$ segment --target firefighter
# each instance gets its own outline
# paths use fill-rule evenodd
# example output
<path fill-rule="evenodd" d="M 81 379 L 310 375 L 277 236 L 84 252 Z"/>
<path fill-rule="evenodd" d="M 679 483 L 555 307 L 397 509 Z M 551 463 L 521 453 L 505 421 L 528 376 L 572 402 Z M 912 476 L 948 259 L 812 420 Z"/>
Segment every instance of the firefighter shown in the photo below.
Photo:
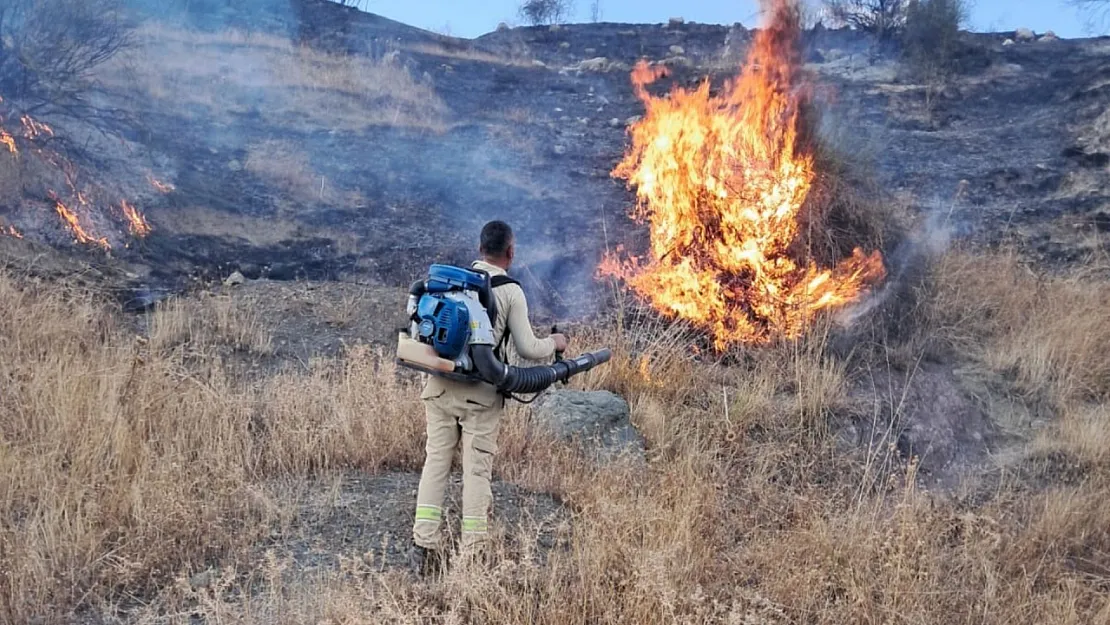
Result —
<path fill-rule="evenodd" d="M 488 514 L 492 501 L 490 478 L 505 397 L 492 385 L 484 382 L 461 382 L 430 375 L 421 395 L 426 411 L 427 430 L 426 457 L 418 492 L 413 533 L 412 566 L 421 575 L 443 572 L 447 561 L 441 537 L 444 495 L 457 445 L 462 444 L 463 486 L 461 545 L 464 554 L 480 552 L 484 548 L 488 530 Z M 520 284 L 506 276 L 515 256 L 514 236 L 509 224 L 494 220 L 483 227 L 480 238 L 480 260 L 474 262 L 472 268 L 490 273 L 496 305 L 496 319 L 492 320 L 499 358 L 505 361 L 505 349 L 510 343 L 521 357 L 531 360 L 546 360 L 567 349 L 568 339 L 560 333 L 541 340 L 535 336 L 528 317 L 528 306 Z"/>

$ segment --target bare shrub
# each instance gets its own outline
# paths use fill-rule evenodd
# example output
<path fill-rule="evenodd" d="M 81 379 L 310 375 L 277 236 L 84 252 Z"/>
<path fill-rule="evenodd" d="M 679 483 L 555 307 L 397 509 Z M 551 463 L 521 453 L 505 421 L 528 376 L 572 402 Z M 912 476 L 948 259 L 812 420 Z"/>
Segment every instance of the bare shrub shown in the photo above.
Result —
<path fill-rule="evenodd" d="M 894 38 L 904 28 L 909 0 L 825 0 L 826 11 L 833 20 L 876 35 L 883 40 Z"/>
<path fill-rule="evenodd" d="M 85 119 L 96 119 L 100 114 L 87 104 L 86 96 L 91 86 L 91 72 L 131 44 L 131 30 L 123 17 L 123 0 L 6 0 L 0 8 L 0 95 L 20 101 L 28 110 L 41 114 L 64 114 Z"/>
<path fill-rule="evenodd" d="M 521 15 L 530 25 L 557 24 L 563 23 L 573 10 L 573 0 L 525 0 L 519 10 Z"/>
<path fill-rule="evenodd" d="M 1093 32 L 1104 32 L 1107 27 L 1110 27 L 1110 0 L 1070 0 L 1070 3 L 1077 7 L 1088 16 L 1088 28 Z"/>
<path fill-rule="evenodd" d="M 950 75 L 958 70 L 962 53 L 965 46 L 959 30 L 969 15 L 965 0 L 911 0 L 907 9 L 905 30 L 902 35 L 903 53 L 911 70 L 928 84 L 944 83 Z"/>

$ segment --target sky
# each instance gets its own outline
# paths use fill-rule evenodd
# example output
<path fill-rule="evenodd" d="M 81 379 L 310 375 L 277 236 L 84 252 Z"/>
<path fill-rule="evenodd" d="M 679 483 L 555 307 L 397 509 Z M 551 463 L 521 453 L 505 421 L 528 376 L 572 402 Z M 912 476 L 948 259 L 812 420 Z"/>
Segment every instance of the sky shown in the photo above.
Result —
<path fill-rule="evenodd" d="M 521 0 L 360 0 L 364 9 L 407 24 L 459 37 L 473 38 L 494 30 L 501 21 L 514 25 L 521 23 L 516 10 Z M 1066 0 L 972 0 L 971 30 L 999 32 L 1026 27 L 1040 33 L 1050 30 L 1065 38 L 1088 36 L 1086 22 Z M 599 0 L 602 20 L 610 22 L 659 23 L 680 15 L 689 21 L 726 24 L 740 22 L 748 26 L 758 26 L 757 0 Z M 574 22 L 589 21 L 591 0 L 575 0 Z"/>

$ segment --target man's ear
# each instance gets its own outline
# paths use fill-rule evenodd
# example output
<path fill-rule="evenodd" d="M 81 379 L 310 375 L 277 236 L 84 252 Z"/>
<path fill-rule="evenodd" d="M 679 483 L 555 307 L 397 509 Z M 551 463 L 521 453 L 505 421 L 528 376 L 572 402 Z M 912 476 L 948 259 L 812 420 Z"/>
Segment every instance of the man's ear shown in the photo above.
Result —
<path fill-rule="evenodd" d="M 506 250 L 506 258 L 511 261 L 514 259 L 515 253 L 515 243 L 511 243 Z"/>

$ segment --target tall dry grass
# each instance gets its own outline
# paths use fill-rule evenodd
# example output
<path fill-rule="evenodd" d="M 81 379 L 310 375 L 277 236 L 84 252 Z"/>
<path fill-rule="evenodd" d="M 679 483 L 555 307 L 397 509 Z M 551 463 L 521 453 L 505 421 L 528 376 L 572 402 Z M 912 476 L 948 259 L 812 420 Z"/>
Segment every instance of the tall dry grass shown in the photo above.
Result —
<path fill-rule="evenodd" d="M 79 288 L 43 283 L 22 283 L 0 274 L 0 445 L 0 597 L 0 623 L 61 620 L 73 607 L 156 591 L 177 572 L 199 566 L 208 558 L 232 557 L 265 530 L 275 508 L 259 485 L 272 476 L 350 466 L 372 470 L 384 465 L 413 466 L 419 462 L 420 415 L 414 391 L 393 378 L 380 360 L 356 350 L 344 363 L 315 362 L 308 373 L 282 374 L 258 383 L 230 375 L 222 353 L 228 349 L 266 351 L 270 341 L 250 317 L 213 300 L 201 306 L 171 305 L 153 315 L 149 337 L 140 337 L 119 321 L 96 296 Z"/>
<path fill-rule="evenodd" d="M 915 323 L 943 354 L 968 366 L 999 367 L 1016 390 L 1057 411 L 1053 425 L 1032 437 L 1029 459 L 1063 456 L 1081 467 L 1061 477 L 1018 470 L 971 498 L 919 490 L 911 463 L 880 477 L 882 488 L 860 488 L 866 472 L 856 457 L 838 450 L 834 429 L 837 417 L 852 408 L 847 388 L 852 366 L 830 353 L 826 333 L 722 361 L 694 352 L 681 328 L 632 314 L 580 342 L 613 346 L 614 361 L 575 384 L 622 391 L 648 444 L 648 462 L 596 466 L 569 447 L 534 435 L 520 407 L 506 416 L 496 476 L 554 496 L 572 512 L 553 549 L 539 549 L 534 526 L 500 527 L 492 564 L 459 563 L 441 582 L 422 582 L 349 554 L 340 570 L 291 575 L 291 564 L 274 558 L 258 567 L 239 556 L 277 513 L 262 483 L 273 478 L 292 480 L 341 468 L 417 467 L 421 461 L 422 421 L 415 388 L 399 382 L 381 355 L 365 350 L 249 382 L 228 375 L 220 354 L 239 339 L 204 324 L 138 341 L 93 295 L 0 278 L 0 378 L 14 390 L 0 397 L 0 460 L 6 480 L 0 492 L 0 621 L 22 623 L 39 614 L 58 621 L 75 605 L 99 607 L 126 594 L 143 596 L 146 607 L 130 613 L 133 622 L 348 623 L 988 623 L 1110 623 L 1110 467 L 1103 444 L 1107 415 L 1098 395 L 1108 382 L 1099 351 L 1087 348 L 1102 328 L 1088 319 L 1110 287 L 1091 277 L 1032 274 L 1013 258 L 954 253 L 940 260 L 923 289 Z M 221 574 L 209 585 L 190 584 L 189 574 L 208 558 L 221 562 Z M 167 309 L 167 329 L 185 324 L 177 312 Z"/>

